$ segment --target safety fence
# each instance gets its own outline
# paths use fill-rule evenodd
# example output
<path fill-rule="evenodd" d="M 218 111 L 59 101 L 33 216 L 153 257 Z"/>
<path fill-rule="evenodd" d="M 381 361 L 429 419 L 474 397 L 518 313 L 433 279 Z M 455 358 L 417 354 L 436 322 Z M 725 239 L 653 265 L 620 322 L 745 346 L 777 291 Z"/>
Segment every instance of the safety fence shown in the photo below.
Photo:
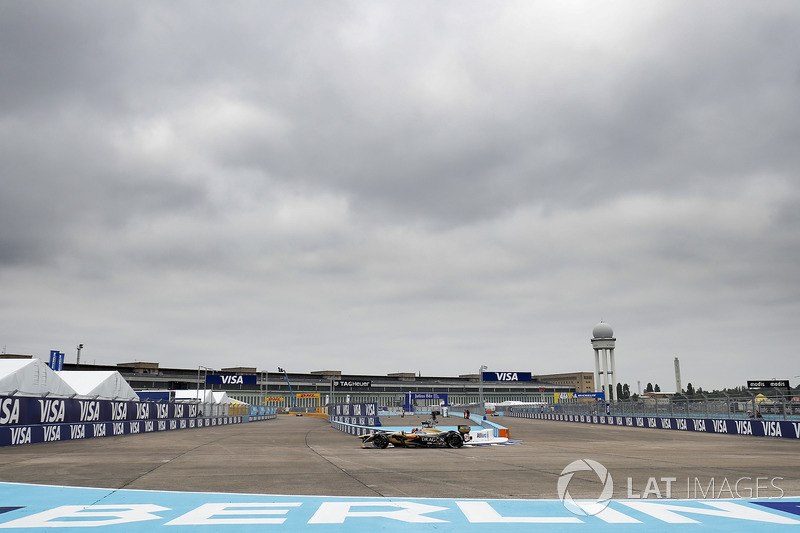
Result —
<path fill-rule="evenodd" d="M 512 417 L 605 425 L 708 433 L 800 439 L 800 422 L 769 420 L 698 418 L 650 416 L 623 416 L 547 413 L 535 413 L 528 410 L 512 408 L 504 414 Z"/>
<path fill-rule="evenodd" d="M 486 406 L 485 402 L 470 402 L 472 403 L 458 404 L 451 406 L 451 411 L 456 412 L 462 413 L 467 410 L 471 415 L 479 415 L 484 416 L 486 413 Z"/>
<path fill-rule="evenodd" d="M 767 420 L 800 421 L 800 397 L 772 393 L 774 394 L 752 394 L 748 396 L 732 396 L 724 395 L 719 397 L 674 395 L 667 397 L 641 397 L 636 400 L 622 400 L 605 404 L 601 401 L 560 403 L 552 405 L 524 408 L 513 408 L 519 412 L 554 413 L 581 415 L 610 415 L 615 416 L 723 419 L 762 419 Z"/>
<path fill-rule="evenodd" d="M 228 397 L 253 405 L 264 405 L 295 410 L 301 408 L 316 408 L 345 403 L 376 403 L 379 408 L 398 408 L 404 405 L 410 395 L 414 404 L 412 409 L 416 412 L 440 405 L 437 398 L 446 397 L 448 405 L 476 404 L 481 396 L 477 393 L 456 392 L 453 387 L 443 387 L 441 392 L 422 393 L 402 392 L 377 392 L 373 391 L 327 392 L 300 392 L 293 394 L 286 392 L 270 392 L 227 390 Z M 498 403 L 508 401 L 555 403 L 555 394 L 564 395 L 568 393 L 543 392 L 513 393 L 488 392 L 483 395 L 485 402 Z"/>

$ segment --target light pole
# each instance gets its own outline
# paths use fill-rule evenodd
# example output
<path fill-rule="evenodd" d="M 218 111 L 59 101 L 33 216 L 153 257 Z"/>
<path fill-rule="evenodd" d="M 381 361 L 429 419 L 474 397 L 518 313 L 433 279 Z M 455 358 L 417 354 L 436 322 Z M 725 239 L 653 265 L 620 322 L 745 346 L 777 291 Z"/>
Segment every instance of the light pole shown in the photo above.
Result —
<path fill-rule="evenodd" d="M 200 372 L 202 368 L 204 371 L 204 376 L 206 379 L 203 381 L 207 381 L 207 379 L 208 370 L 214 370 L 210 368 L 200 365 L 198 366 L 197 389 L 196 395 L 199 402 L 200 400 L 199 390 L 200 380 Z M 204 397 L 205 399 L 206 384 L 205 382 L 204 385 Z M 203 403 L 205 402 L 200 402 Z"/>
<path fill-rule="evenodd" d="M 483 372 L 489 368 L 485 365 L 481 365 L 479 369 L 479 389 L 480 403 L 482 404 L 484 403 L 483 388 Z"/>
<path fill-rule="evenodd" d="M 80 364 L 80 353 L 84 345 L 83 343 L 79 343 L 77 347 L 77 359 L 76 366 L 79 366 Z"/>

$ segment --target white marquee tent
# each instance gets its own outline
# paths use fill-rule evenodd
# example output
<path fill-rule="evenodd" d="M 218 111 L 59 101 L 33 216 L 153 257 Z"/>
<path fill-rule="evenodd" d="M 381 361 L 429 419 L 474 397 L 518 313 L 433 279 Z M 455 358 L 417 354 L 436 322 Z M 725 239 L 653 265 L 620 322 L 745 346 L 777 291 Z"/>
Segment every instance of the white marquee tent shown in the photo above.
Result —
<path fill-rule="evenodd" d="M 230 398 L 225 391 L 219 391 L 188 389 L 190 390 L 173 390 L 175 402 L 199 402 L 199 414 L 202 416 L 210 416 L 225 415 L 229 414 L 232 406 L 244 407 L 249 404 Z"/>
<path fill-rule="evenodd" d="M 107 400 L 125 400 L 138 401 L 139 397 L 124 378 L 118 371 L 62 371 L 57 374 L 82 397 Z"/>
<path fill-rule="evenodd" d="M 0 359 L 0 396 L 8 396 L 61 397 L 74 397 L 77 393 L 72 387 L 63 380 L 41 360 L 35 359 Z"/>
<path fill-rule="evenodd" d="M 202 389 L 198 390 L 194 389 L 189 389 L 187 390 L 173 390 L 170 392 L 174 393 L 174 397 L 175 401 L 191 402 L 214 403 L 213 392 Z"/>
<path fill-rule="evenodd" d="M 227 393 L 224 391 L 214 391 L 210 394 L 212 394 L 214 401 L 213 403 L 218 404 L 230 404 L 235 401 L 228 397 Z"/>

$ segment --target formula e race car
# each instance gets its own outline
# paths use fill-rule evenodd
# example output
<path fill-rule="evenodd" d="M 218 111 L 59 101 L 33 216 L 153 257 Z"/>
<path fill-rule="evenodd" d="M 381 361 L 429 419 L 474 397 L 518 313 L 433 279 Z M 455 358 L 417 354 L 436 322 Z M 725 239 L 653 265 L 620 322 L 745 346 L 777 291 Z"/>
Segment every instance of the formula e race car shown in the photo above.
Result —
<path fill-rule="evenodd" d="M 434 428 L 424 428 L 420 429 L 414 428 L 411 432 L 402 431 L 396 432 L 382 431 L 361 436 L 362 448 L 387 448 L 390 444 L 396 447 L 417 448 L 434 448 L 438 447 L 459 448 L 466 442 L 470 441 L 470 425 L 458 426 L 458 431 L 445 431 Z"/>

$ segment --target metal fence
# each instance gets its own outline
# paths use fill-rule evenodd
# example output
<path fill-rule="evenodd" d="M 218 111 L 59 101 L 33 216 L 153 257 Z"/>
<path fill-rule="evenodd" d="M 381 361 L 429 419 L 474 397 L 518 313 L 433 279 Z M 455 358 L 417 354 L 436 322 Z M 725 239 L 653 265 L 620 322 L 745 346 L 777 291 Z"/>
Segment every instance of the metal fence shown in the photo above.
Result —
<path fill-rule="evenodd" d="M 229 397 L 245 402 L 251 405 L 265 405 L 277 407 L 308 408 L 324 407 L 329 404 L 344 403 L 375 403 L 380 407 L 398 407 L 402 405 L 406 395 L 402 393 L 370 392 L 359 391 L 353 392 L 320 393 L 319 397 L 299 398 L 287 393 L 272 393 L 266 394 L 256 391 L 226 391 Z M 506 401 L 537 402 L 554 403 L 554 393 L 538 392 L 529 394 L 483 393 L 485 401 L 491 403 L 500 403 Z M 477 393 L 448 393 L 448 402 L 452 405 L 466 405 L 478 403 L 481 396 Z M 425 411 L 426 404 L 439 404 L 434 400 L 415 400 L 419 405 L 415 406 L 415 410 Z"/>
<path fill-rule="evenodd" d="M 641 397 L 635 400 L 622 400 L 605 404 L 601 401 L 583 402 L 564 402 L 544 407 L 513 407 L 514 412 L 540 412 L 588 415 L 640 416 L 699 418 L 754 419 L 781 420 L 800 420 L 800 397 L 777 394 L 767 395 L 759 394 L 746 396 L 735 396 L 725 395 L 719 396 L 697 395 L 690 396 L 678 395 L 667 397 Z"/>

